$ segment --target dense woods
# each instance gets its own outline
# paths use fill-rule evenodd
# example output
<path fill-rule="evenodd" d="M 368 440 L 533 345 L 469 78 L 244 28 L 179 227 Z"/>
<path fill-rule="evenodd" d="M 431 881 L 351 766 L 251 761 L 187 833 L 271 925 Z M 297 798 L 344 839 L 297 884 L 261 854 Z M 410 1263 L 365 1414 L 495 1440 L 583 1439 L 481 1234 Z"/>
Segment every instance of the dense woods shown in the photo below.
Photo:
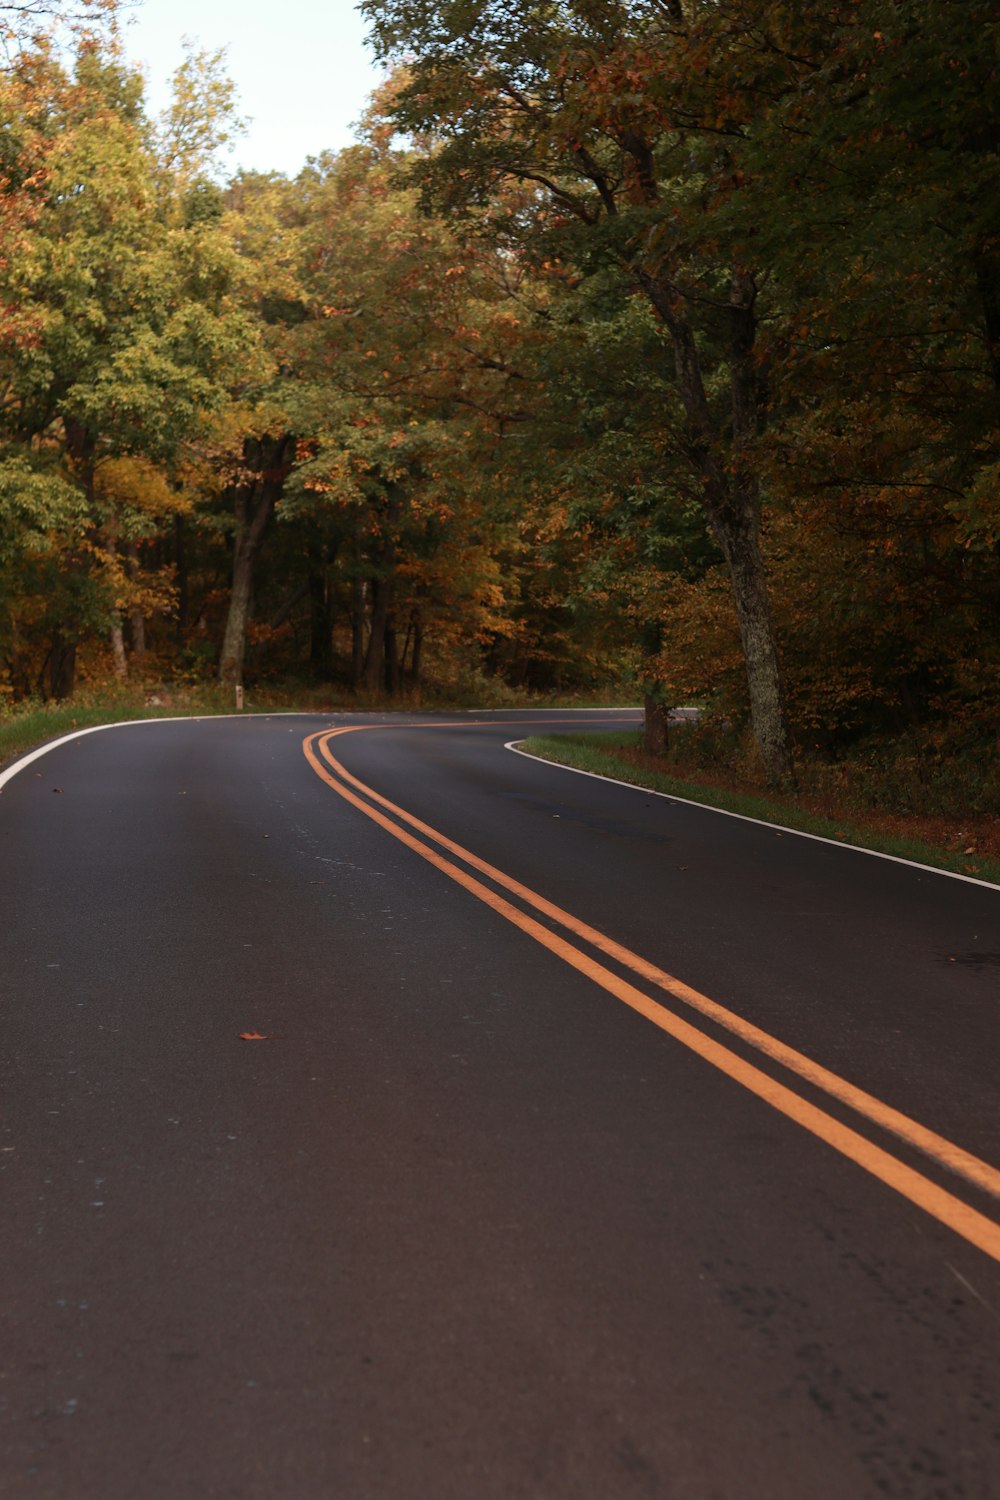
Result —
<path fill-rule="evenodd" d="M 113 3 L 70 17 L 3 8 L 7 42 L 0 79 L 0 701 L 70 696 L 79 680 L 332 682 L 369 700 L 418 701 L 421 691 L 623 691 L 645 699 L 652 734 L 667 708 L 694 700 L 752 747 L 769 782 L 789 782 L 803 756 L 835 762 L 889 744 L 919 780 L 946 764 L 974 763 L 984 811 L 1000 806 L 996 732 L 1000 695 L 1000 211 L 997 13 L 985 0 L 655 0 L 469 4 L 364 0 L 374 42 L 390 69 L 353 148 L 309 161 L 295 179 L 244 173 L 226 182 L 219 150 L 239 125 L 220 57 L 191 51 L 166 116 L 153 121 L 116 41 Z"/>

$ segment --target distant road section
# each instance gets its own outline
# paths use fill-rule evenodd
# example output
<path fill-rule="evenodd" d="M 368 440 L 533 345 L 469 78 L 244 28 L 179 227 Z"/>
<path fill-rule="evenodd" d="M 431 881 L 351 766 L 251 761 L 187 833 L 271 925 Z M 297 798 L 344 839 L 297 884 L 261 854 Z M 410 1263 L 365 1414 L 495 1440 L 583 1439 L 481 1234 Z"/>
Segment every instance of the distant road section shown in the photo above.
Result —
<path fill-rule="evenodd" d="M 510 755 L 504 743 L 536 731 L 639 722 L 633 710 L 461 715 L 276 716 L 135 724 L 73 738 L 7 772 L 0 793 L 0 936 L 4 1315 L 0 1495 L 15 1500 L 277 1500 L 501 1500 L 825 1500 L 995 1498 L 1000 1461 L 1000 1007 L 1000 893 Z"/>

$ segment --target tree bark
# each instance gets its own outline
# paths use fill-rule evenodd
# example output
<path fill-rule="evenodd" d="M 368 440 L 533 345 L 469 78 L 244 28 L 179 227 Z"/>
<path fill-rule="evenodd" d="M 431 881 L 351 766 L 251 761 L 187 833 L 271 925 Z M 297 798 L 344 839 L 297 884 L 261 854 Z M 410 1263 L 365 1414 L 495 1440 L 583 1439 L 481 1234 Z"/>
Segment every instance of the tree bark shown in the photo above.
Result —
<path fill-rule="evenodd" d="M 749 688 L 752 730 L 768 782 L 776 786 L 790 782 L 793 777 L 784 694 L 775 642 L 765 570 L 759 544 L 759 527 L 755 516 L 723 515 L 714 524 L 714 531 L 727 563 L 741 638 Z"/>
<path fill-rule="evenodd" d="M 184 519 L 180 514 L 174 516 L 174 534 L 177 592 L 176 632 L 178 643 L 182 643 L 184 634 L 189 622 L 189 592 L 187 554 Z"/>
<path fill-rule="evenodd" d="M 79 630 L 74 621 L 69 623 L 70 634 L 58 627 L 53 635 L 48 660 L 49 689 L 51 696 L 57 699 L 72 698 L 75 686 L 75 675 Z M 94 478 L 96 441 L 93 432 L 73 417 L 63 416 L 67 450 L 77 477 L 86 497 L 90 514 L 94 513 Z M 80 574 L 86 572 L 87 562 L 79 555 L 74 555 L 70 563 L 71 571 Z"/>
<path fill-rule="evenodd" d="M 112 648 L 114 675 L 120 683 L 128 680 L 129 671 L 125 647 L 121 613 L 117 606 L 112 608 L 109 630 L 109 635 Z M 118 552 L 117 541 L 114 531 L 114 522 L 110 522 L 106 537 L 105 545 L 108 556 L 113 560 Z"/>
<path fill-rule="evenodd" d="M 668 749 L 669 708 L 652 693 L 646 693 L 644 697 L 644 714 L 643 747 L 646 754 L 657 757 L 665 757 Z"/>
<path fill-rule="evenodd" d="M 53 637 L 48 663 L 50 696 L 58 700 L 71 698 L 74 690 L 77 645 L 75 640 L 65 638 L 60 631 L 56 633 Z"/>
<path fill-rule="evenodd" d="M 352 580 L 351 589 L 352 606 L 351 611 L 352 663 L 351 675 L 352 685 L 357 688 L 361 686 L 364 664 L 365 582 L 357 572 Z"/>
<path fill-rule="evenodd" d="M 142 657 L 146 651 L 145 619 L 140 609 L 133 608 L 130 618 L 131 637 L 133 656 Z M 137 582 L 139 571 L 139 557 L 137 545 L 133 541 L 127 545 L 127 564 L 130 577 L 133 582 Z"/>
<path fill-rule="evenodd" d="M 416 689 L 420 687 L 421 664 L 423 637 L 423 627 L 419 611 L 415 611 L 413 622 L 413 639 L 410 672 L 411 681 Z"/>
<path fill-rule="evenodd" d="M 728 568 L 744 654 L 753 735 L 769 785 L 782 785 L 794 780 L 787 715 L 760 542 L 760 498 L 752 447 L 761 424 L 759 379 L 754 360 L 756 290 L 749 274 L 737 268 L 732 274 L 730 288 L 730 389 L 732 432 L 728 442 L 717 430 L 706 392 L 695 334 L 678 297 L 668 284 L 640 273 L 640 281 L 671 336 L 679 394 L 687 417 L 689 454 L 700 477 L 705 511 Z"/>
<path fill-rule="evenodd" d="M 229 608 L 220 660 L 219 681 L 236 685 L 242 684 L 247 625 L 249 620 L 257 547 L 250 542 L 245 532 L 236 545 Z M 256 513 L 262 515 L 262 509 Z"/>
<path fill-rule="evenodd" d="M 392 651 L 387 638 L 392 626 L 395 586 L 396 527 L 399 519 L 401 504 L 391 486 L 387 486 L 389 492 L 387 502 L 379 518 L 381 535 L 383 539 L 377 566 L 378 572 L 371 582 L 372 606 L 370 632 L 361 685 L 375 697 L 382 692 L 387 682 L 387 647 Z"/>
<path fill-rule="evenodd" d="M 372 605 L 369 638 L 362 676 L 362 685 L 366 692 L 374 696 L 380 696 L 384 686 L 386 651 L 386 634 L 391 598 L 391 581 L 387 578 L 371 580 Z"/>
<path fill-rule="evenodd" d="M 113 613 L 110 629 L 110 638 L 112 647 L 114 671 L 116 679 L 121 682 L 127 681 L 129 674 L 128 662 L 125 648 L 123 627 L 120 614 L 117 610 Z"/>
<path fill-rule="evenodd" d="M 275 438 L 247 439 L 244 445 L 244 472 L 229 490 L 236 520 L 232 589 L 220 659 L 219 680 L 225 683 L 242 686 L 247 626 L 250 616 L 255 568 L 264 534 L 294 458 L 295 438 L 287 433 Z"/>
<path fill-rule="evenodd" d="M 310 603 L 310 663 L 314 671 L 325 681 L 333 676 L 333 594 L 330 585 L 329 568 L 336 555 L 337 547 L 325 548 L 310 543 L 308 550 L 309 563 L 308 588 Z"/>
<path fill-rule="evenodd" d="M 398 643 L 394 612 L 390 609 L 387 615 L 385 630 L 385 674 L 387 691 L 391 698 L 399 697 L 401 676 Z"/>

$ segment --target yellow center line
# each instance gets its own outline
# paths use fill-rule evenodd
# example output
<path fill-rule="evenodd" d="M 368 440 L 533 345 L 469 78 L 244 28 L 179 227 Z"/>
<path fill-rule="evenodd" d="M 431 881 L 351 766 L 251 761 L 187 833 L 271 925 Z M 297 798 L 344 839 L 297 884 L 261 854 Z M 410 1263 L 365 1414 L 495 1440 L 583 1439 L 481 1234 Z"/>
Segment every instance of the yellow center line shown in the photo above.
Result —
<path fill-rule="evenodd" d="M 372 727 L 358 725 L 312 734 L 303 741 L 303 751 L 316 774 L 345 800 L 556 955 L 705 1060 L 1000 1262 L 1000 1226 L 716 1041 L 511 904 L 370 804 L 376 803 L 576 935 L 716 1021 L 785 1066 L 920 1149 L 935 1160 L 991 1192 L 1000 1192 L 1000 1172 L 830 1072 L 570 915 L 436 831 L 352 776 L 331 753 L 327 742 L 338 735 Z M 329 768 L 322 764 L 313 747 L 317 741 Z M 363 801 L 345 782 L 371 800 Z"/>
<path fill-rule="evenodd" d="M 773 1036 L 552 903 L 378 793 L 347 771 L 328 748 L 330 739 L 366 726 L 350 726 L 310 737 L 319 740 L 321 754 L 337 775 L 368 797 L 548 917 L 610 957 L 703 1014 L 815 1086 L 823 1090 L 982 1189 L 1000 1198 L 1000 1171 L 839 1076 Z"/>

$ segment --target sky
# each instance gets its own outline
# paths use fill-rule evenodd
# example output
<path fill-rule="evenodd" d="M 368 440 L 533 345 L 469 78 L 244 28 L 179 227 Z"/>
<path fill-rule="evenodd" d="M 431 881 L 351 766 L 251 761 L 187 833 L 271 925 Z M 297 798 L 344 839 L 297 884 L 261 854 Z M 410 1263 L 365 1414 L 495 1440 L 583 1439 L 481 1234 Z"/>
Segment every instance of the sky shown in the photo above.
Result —
<path fill-rule="evenodd" d="M 169 79 L 183 58 L 182 37 L 189 36 L 205 49 L 228 48 L 227 67 L 239 90 L 241 115 L 253 117 L 248 132 L 236 142 L 225 166 L 296 174 L 308 156 L 345 147 L 352 139 L 351 123 L 361 116 L 367 97 L 382 75 L 364 45 L 365 26 L 350 0 L 193 0 L 144 0 L 131 9 L 124 33 L 126 52 L 147 73 L 149 110 L 156 115 L 169 99 Z"/>

